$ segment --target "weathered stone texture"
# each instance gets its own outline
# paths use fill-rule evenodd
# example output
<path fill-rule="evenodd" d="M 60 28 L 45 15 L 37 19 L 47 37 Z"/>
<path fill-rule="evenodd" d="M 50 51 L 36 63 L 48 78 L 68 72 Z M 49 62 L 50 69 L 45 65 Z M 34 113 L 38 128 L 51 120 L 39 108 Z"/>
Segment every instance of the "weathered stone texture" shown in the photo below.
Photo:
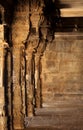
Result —
<path fill-rule="evenodd" d="M 70 37 L 69 38 L 65 36 L 65 38 L 60 38 L 62 37 L 55 38 L 53 42 L 48 44 L 45 52 L 42 58 L 42 71 L 41 75 L 42 83 L 42 94 L 43 106 L 49 106 L 49 104 L 52 104 L 53 106 L 59 101 L 63 101 L 75 100 L 77 99 L 78 96 L 78 100 L 83 99 L 83 98 L 81 98 L 83 94 L 83 78 L 82 74 L 83 70 L 83 43 L 82 45 L 83 40 L 82 39 L 77 40 L 77 39 L 75 36 L 74 39 Z"/>

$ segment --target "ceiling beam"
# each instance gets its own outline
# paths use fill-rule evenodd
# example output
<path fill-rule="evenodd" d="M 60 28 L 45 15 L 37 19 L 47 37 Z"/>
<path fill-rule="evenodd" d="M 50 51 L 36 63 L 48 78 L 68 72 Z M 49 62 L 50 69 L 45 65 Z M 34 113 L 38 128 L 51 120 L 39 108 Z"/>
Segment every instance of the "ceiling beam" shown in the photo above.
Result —
<path fill-rule="evenodd" d="M 60 9 L 60 13 L 61 17 L 83 17 L 83 8 L 81 7 L 77 8 L 64 8 Z"/>

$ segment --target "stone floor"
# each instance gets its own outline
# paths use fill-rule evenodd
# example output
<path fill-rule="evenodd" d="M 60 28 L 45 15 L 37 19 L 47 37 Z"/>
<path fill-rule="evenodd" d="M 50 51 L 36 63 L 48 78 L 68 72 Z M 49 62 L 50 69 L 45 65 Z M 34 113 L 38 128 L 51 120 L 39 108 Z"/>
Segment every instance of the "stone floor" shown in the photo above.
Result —
<path fill-rule="evenodd" d="M 31 118 L 28 118 L 28 116 L 25 120 L 26 130 L 32 130 L 30 129 L 35 130 L 83 130 L 83 103 L 82 101 L 76 102 L 72 102 L 71 100 L 71 103 L 64 103 L 63 105 L 59 103 L 55 105 L 57 106 L 56 107 L 52 107 L 46 108 L 36 109 L 35 112 L 35 117 Z"/>

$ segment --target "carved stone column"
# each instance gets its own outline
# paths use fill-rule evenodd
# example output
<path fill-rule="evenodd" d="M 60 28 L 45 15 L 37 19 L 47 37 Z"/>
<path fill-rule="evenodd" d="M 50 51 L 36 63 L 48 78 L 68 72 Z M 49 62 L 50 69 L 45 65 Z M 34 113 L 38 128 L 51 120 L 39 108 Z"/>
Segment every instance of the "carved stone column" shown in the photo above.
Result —
<path fill-rule="evenodd" d="M 45 41 L 41 41 L 37 49 L 37 52 L 35 54 L 35 88 L 36 94 L 35 95 L 36 101 L 35 99 L 36 105 L 37 109 L 38 108 L 42 107 L 42 103 L 41 90 L 41 76 L 40 78 L 41 70 L 41 64 L 40 66 L 41 62 L 41 56 L 42 56 L 45 49 L 46 45 Z"/>
<path fill-rule="evenodd" d="M 8 45 L 4 40 L 4 30 L 5 26 L 4 25 L 0 25 L 0 129 L 3 130 L 7 130 L 7 119 L 6 115 L 5 102 L 5 93 L 4 78 L 4 68 L 5 70 L 4 66 L 5 58 L 5 52 L 6 54 L 5 49 L 6 47 L 7 49 Z"/>
<path fill-rule="evenodd" d="M 20 75 L 21 71 L 21 49 L 20 45 L 16 46 L 14 44 L 13 49 L 13 125 L 14 129 L 20 129 L 24 127 L 23 124 L 22 106 L 21 93 L 21 73 Z"/>
<path fill-rule="evenodd" d="M 24 127 L 24 121 L 25 109 L 24 105 L 25 105 L 24 97 L 25 99 L 24 93 L 25 95 L 25 82 L 23 78 L 24 72 L 25 74 L 23 67 L 24 66 L 25 66 L 24 56 L 22 56 L 23 50 L 23 41 L 26 41 L 29 31 L 29 19 L 28 15 L 29 11 L 29 6 L 28 2 L 30 1 L 24 0 L 26 1 L 21 0 L 19 1 L 18 1 L 16 6 L 15 9 L 13 21 L 12 26 L 12 35 L 13 51 L 13 125 L 14 129 L 23 129 Z"/>
<path fill-rule="evenodd" d="M 27 115 L 28 117 L 32 117 L 34 114 L 34 79 L 33 68 L 33 64 L 34 60 L 33 55 L 34 52 L 36 47 L 37 47 L 39 40 L 38 42 L 38 38 L 34 37 L 34 39 L 30 39 L 32 40 L 28 41 L 28 45 L 26 51 L 26 83 L 27 97 Z"/>
<path fill-rule="evenodd" d="M 0 129 L 2 130 L 6 130 L 7 128 L 7 120 L 5 106 L 5 88 L 3 83 L 4 75 L 4 61 L 5 53 L 4 55 L 5 51 L 4 53 L 5 49 L 4 47 L 5 43 L 5 42 L 1 40 L 0 41 L 0 96 L 1 94 L 0 99 Z"/>
<path fill-rule="evenodd" d="M 28 117 L 32 117 L 34 114 L 34 108 L 33 104 L 34 92 L 34 87 L 32 81 L 32 52 L 29 52 L 28 50 L 29 55 L 26 56 L 26 83 L 27 97 L 27 113 Z"/>
<path fill-rule="evenodd" d="M 35 95 L 34 91 L 35 87 L 34 80 L 35 77 L 34 72 L 34 53 L 37 49 L 39 42 L 39 29 L 41 16 L 43 7 L 43 5 L 41 1 L 42 0 L 37 1 L 38 0 L 34 1 L 30 1 L 29 12 L 30 10 L 29 14 L 30 12 L 29 19 L 31 24 L 30 29 L 29 35 L 27 39 L 27 43 L 26 54 L 26 81 L 27 97 L 27 115 L 28 117 L 32 117 L 34 114 L 34 104 L 35 100 L 34 97 L 35 99 L 34 93 Z"/>

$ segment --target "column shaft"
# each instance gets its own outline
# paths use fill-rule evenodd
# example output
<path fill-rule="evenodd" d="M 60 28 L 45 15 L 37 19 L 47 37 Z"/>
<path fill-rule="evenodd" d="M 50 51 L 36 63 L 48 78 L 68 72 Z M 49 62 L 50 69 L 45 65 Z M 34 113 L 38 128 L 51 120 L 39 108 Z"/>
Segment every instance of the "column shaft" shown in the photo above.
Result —
<path fill-rule="evenodd" d="M 22 109 L 22 105 L 21 90 L 21 64 L 20 66 L 21 62 L 21 57 L 20 46 L 14 46 L 13 49 L 13 125 L 14 129 L 22 129 L 23 127 L 23 120 Z"/>

